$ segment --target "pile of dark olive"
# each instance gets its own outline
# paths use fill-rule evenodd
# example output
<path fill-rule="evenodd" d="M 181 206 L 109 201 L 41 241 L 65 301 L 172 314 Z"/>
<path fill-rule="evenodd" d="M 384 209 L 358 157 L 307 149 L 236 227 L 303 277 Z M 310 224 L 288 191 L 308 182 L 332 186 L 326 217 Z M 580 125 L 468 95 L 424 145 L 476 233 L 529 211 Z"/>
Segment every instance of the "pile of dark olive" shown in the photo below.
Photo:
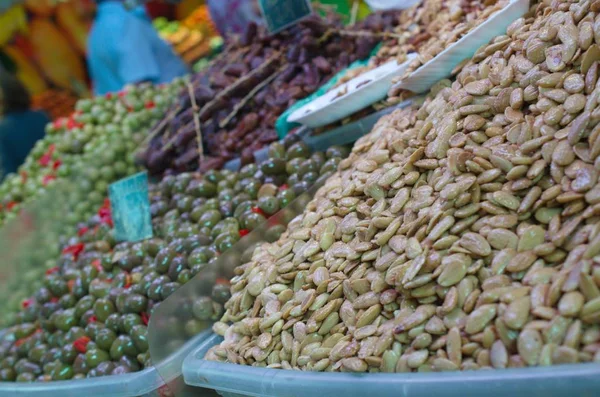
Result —
<path fill-rule="evenodd" d="M 116 243 L 109 221 L 97 215 L 79 229 L 84 231 L 66 242 L 56 266 L 47 271 L 40 288 L 29 298 L 22 302 L 20 310 L 14 314 L 14 325 L 0 343 L 0 381 L 24 382 L 62 380 L 122 374 L 140 370 L 151 365 L 147 337 L 147 323 L 154 309 L 175 291 L 268 217 L 287 205 L 299 194 L 305 191 L 318 177 L 335 171 L 340 160 L 348 154 L 348 148 L 332 147 L 325 153 L 312 153 L 304 143 L 290 139 L 270 146 L 269 159 L 260 164 L 245 165 L 239 172 L 225 171 L 210 171 L 204 174 L 184 174 L 166 177 L 159 183 L 151 187 L 150 194 L 154 237 L 138 243 Z M 185 324 L 186 333 L 194 335 L 218 319 L 230 295 L 228 282 L 218 282 L 213 287 L 211 296 L 199 298 L 191 304 L 194 318 Z"/>

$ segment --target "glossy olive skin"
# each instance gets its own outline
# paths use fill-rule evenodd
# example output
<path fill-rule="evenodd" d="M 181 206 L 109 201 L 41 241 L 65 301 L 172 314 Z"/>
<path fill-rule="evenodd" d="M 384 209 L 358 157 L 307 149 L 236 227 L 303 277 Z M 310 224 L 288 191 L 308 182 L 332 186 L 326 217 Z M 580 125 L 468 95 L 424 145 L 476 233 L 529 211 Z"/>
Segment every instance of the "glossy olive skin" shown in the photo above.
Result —
<path fill-rule="evenodd" d="M 0 380 L 25 382 L 63 380 L 130 373 L 151 365 L 148 342 L 148 320 L 161 304 L 195 276 L 199 279 L 214 280 L 220 256 L 231 248 L 244 236 L 266 222 L 268 218 L 289 204 L 319 176 L 322 170 L 333 172 L 340 160 L 338 152 L 312 154 L 303 142 L 291 138 L 272 146 L 268 160 L 260 164 L 245 165 L 240 172 L 213 170 L 202 175 L 188 173 L 166 177 L 151 188 L 150 196 L 154 237 L 137 243 L 116 242 L 110 228 L 98 224 L 98 218 L 90 220 L 90 233 L 64 240 L 64 244 L 71 246 L 83 241 L 84 249 L 77 259 L 63 254 L 55 264 L 58 269 L 41 278 L 30 303 L 16 314 L 15 334 L 21 342 L 5 351 L 0 343 Z M 182 310 L 190 312 L 194 317 L 179 324 L 173 323 L 173 329 L 191 337 L 221 317 L 231 293 L 229 283 L 219 280 L 208 295 L 186 302 Z M 270 241 L 282 232 L 281 228 L 271 226 L 264 237 Z"/>

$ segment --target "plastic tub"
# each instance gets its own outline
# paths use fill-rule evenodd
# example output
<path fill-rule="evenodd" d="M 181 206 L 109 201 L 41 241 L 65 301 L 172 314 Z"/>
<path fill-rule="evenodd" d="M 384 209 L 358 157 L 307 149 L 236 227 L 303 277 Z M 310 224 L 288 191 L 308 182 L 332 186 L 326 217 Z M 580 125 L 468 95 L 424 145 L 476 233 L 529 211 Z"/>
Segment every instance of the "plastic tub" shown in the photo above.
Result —
<path fill-rule="evenodd" d="M 353 397 L 362 397 L 370 395 L 378 397 L 433 396 L 479 397 L 484 396 L 537 397 L 564 396 L 590 397 L 597 396 L 600 389 L 600 364 L 580 364 L 534 368 L 460 372 L 393 374 L 369 374 L 325 373 L 269 369 L 208 361 L 202 359 L 209 348 L 221 342 L 222 338 L 214 334 L 202 342 L 185 360 L 183 366 L 183 374 L 185 383 L 191 386 L 213 389 L 225 397 L 249 396 L 262 397 L 332 397 L 336 396 Z"/>
<path fill-rule="evenodd" d="M 32 383 L 0 382 L 0 396 L 15 396 L 36 397 L 45 396 L 68 397 L 136 397 L 141 396 L 146 397 L 160 397 L 164 395 L 161 390 L 165 383 L 173 381 L 181 375 L 181 363 L 191 349 L 195 349 L 204 339 L 213 335 L 209 330 L 196 336 L 175 353 L 159 365 L 161 374 L 168 374 L 168 378 L 163 380 L 155 367 L 149 368 L 142 371 L 124 375 L 108 376 L 67 381 L 56 381 L 45 383 L 38 382 Z"/>

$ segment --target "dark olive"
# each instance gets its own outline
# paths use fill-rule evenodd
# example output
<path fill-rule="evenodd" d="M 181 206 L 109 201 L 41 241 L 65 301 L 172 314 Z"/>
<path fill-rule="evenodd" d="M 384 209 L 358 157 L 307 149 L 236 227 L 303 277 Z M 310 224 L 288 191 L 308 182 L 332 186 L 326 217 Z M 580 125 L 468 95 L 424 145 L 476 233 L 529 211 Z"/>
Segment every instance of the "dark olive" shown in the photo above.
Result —
<path fill-rule="evenodd" d="M 68 294 L 63 296 L 59 299 L 59 303 L 62 308 L 67 309 L 74 307 L 77 302 L 76 298 L 72 295 Z"/>
<path fill-rule="evenodd" d="M 162 300 L 161 295 L 163 287 L 166 283 L 170 282 L 170 278 L 166 275 L 162 275 L 154 280 L 151 284 L 148 290 L 148 298 L 155 300 Z"/>
<path fill-rule="evenodd" d="M 270 196 L 266 196 L 258 199 L 258 201 L 257 205 L 262 211 L 268 215 L 271 215 L 280 210 L 279 201 L 276 197 Z"/>
<path fill-rule="evenodd" d="M 297 183 L 301 180 L 301 176 L 297 173 L 293 173 L 295 174 L 292 174 L 287 178 L 286 183 L 288 186 L 292 186 Z"/>
<path fill-rule="evenodd" d="M 325 154 L 328 159 L 335 158 L 337 158 L 336 157 L 341 159 L 345 158 L 350 154 L 350 150 L 348 148 L 341 146 L 331 146 L 326 150 Z"/>
<path fill-rule="evenodd" d="M 85 355 L 86 364 L 88 368 L 94 368 L 102 362 L 109 361 L 111 356 L 105 351 L 96 347 L 95 349 L 88 349 Z"/>
<path fill-rule="evenodd" d="M 62 349 L 57 347 L 53 347 L 48 350 L 44 353 L 40 363 L 43 367 L 47 364 L 61 359 L 62 353 Z"/>
<path fill-rule="evenodd" d="M 133 326 L 130 332 L 131 337 L 135 345 L 139 352 L 146 352 L 148 349 L 147 330 L 147 326 L 138 324 Z"/>
<path fill-rule="evenodd" d="M 110 357 L 114 360 L 118 360 L 124 355 L 134 356 L 137 354 L 137 350 L 132 340 L 129 336 L 125 335 L 119 335 L 112 345 L 110 349 Z"/>
<path fill-rule="evenodd" d="M 54 277 L 49 283 L 48 288 L 52 294 L 56 297 L 60 297 L 65 294 L 69 292 L 67 282 L 61 278 L 57 277 Z"/>
<path fill-rule="evenodd" d="M 137 361 L 137 357 L 130 356 L 124 355 L 126 356 L 122 356 L 118 361 L 118 364 L 121 365 L 128 367 L 131 371 L 138 371 L 141 369 L 140 365 Z"/>
<path fill-rule="evenodd" d="M 31 373 L 20 373 L 16 378 L 16 382 L 33 382 L 35 379 L 35 375 Z"/>
<path fill-rule="evenodd" d="M 192 273 L 190 269 L 183 269 L 179 274 L 176 280 L 178 283 L 182 285 L 187 283 L 192 277 Z"/>
<path fill-rule="evenodd" d="M 104 361 L 106 362 L 101 362 L 95 369 L 97 376 L 102 376 L 111 375 L 113 370 L 116 366 L 114 362 L 108 361 Z"/>
<path fill-rule="evenodd" d="M 88 366 L 86 362 L 86 359 L 84 354 L 78 354 L 73 364 L 73 369 L 75 374 L 86 374 L 88 371 Z"/>
<path fill-rule="evenodd" d="M 273 175 L 280 174 L 286 171 L 286 163 L 284 159 L 280 158 L 270 158 L 262 163 L 260 166 L 262 172 L 266 175 Z"/>
<path fill-rule="evenodd" d="M 305 158 L 309 156 L 310 155 L 310 151 L 309 147 L 303 142 L 301 141 L 293 144 L 287 149 L 286 154 L 286 160 L 290 160 L 294 158 L 298 158 L 301 157 Z"/>
<path fill-rule="evenodd" d="M 215 285 L 212 290 L 212 294 L 211 295 L 212 299 L 219 303 L 224 304 L 231 296 L 230 288 L 229 285 L 223 284 L 215 284 Z"/>
<path fill-rule="evenodd" d="M 326 161 L 321 167 L 319 171 L 320 174 L 323 174 L 327 172 L 333 172 L 337 171 L 338 166 L 339 162 L 339 158 L 331 158 Z"/>
<path fill-rule="evenodd" d="M 296 197 L 296 195 L 292 189 L 283 189 L 285 190 L 281 190 L 277 195 L 277 199 L 278 197 L 280 201 L 280 205 L 282 208 L 285 207 L 291 203 Z"/>
<path fill-rule="evenodd" d="M 97 347 L 103 350 L 108 351 L 112 345 L 117 336 L 115 332 L 109 328 L 105 328 L 97 332 L 95 340 Z"/>
<path fill-rule="evenodd" d="M 58 363 L 53 369 L 50 373 L 52 380 L 67 380 L 72 378 L 74 374 L 73 368 L 69 365 L 62 363 Z"/>
<path fill-rule="evenodd" d="M 180 284 L 176 282 L 170 282 L 163 285 L 163 288 L 161 292 L 161 296 L 162 300 L 166 300 L 168 296 L 169 296 L 174 292 L 180 287 Z"/>
<path fill-rule="evenodd" d="M 203 213 L 198 222 L 199 225 L 206 227 L 211 228 L 219 222 L 222 218 L 222 216 L 220 212 L 216 209 L 211 209 L 213 210 L 207 210 L 207 211 Z"/>
<path fill-rule="evenodd" d="M 299 174 L 304 175 L 307 173 L 312 172 L 318 172 L 320 167 L 317 164 L 317 163 L 310 159 L 306 159 L 308 160 L 303 161 L 298 171 Z"/>
<path fill-rule="evenodd" d="M 41 288 L 37 290 L 34 296 L 38 303 L 42 304 L 48 302 L 52 297 L 52 295 L 49 289 L 45 287 L 41 287 Z"/>
<path fill-rule="evenodd" d="M 210 319 L 213 313 L 213 309 L 212 300 L 208 297 L 200 297 L 194 301 L 192 308 L 192 312 L 195 318 L 199 320 L 206 320 Z"/>
<path fill-rule="evenodd" d="M 235 195 L 231 201 L 235 212 L 235 210 L 240 204 L 246 201 L 250 201 L 251 199 L 249 195 L 246 193 L 242 192 Z"/>
<path fill-rule="evenodd" d="M 319 177 L 319 174 L 315 172 L 309 172 L 305 174 L 304 175 L 302 179 L 302 180 L 310 185 L 314 184 L 314 182 L 316 182 Z"/>
<path fill-rule="evenodd" d="M 117 266 L 121 269 L 125 271 L 130 271 L 137 266 L 141 265 L 143 259 L 135 255 L 126 255 L 128 254 L 121 256 L 117 261 Z"/>
<path fill-rule="evenodd" d="M 109 315 L 113 314 L 116 310 L 115 306 L 111 300 L 104 298 L 102 298 L 97 300 L 94 304 L 94 313 L 96 316 L 97 320 L 103 322 L 107 319 Z"/>
<path fill-rule="evenodd" d="M 56 312 L 53 316 L 55 315 L 54 324 L 58 329 L 66 332 L 76 325 L 77 322 L 75 314 L 74 309 L 68 309 L 64 310 L 60 310 Z"/>
<path fill-rule="evenodd" d="M 91 282 L 89 286 L 89 292 L 93 297 L 98 298 L 103 298 L 108 296 L 111 286 L 111 284 L 105 280 L 97 279 Z"/>
<path fill-rule="evenodd" d="M 284 145 L 278 142 L 273 142 L 275 143 L 270 144 L 268 150 L 268 156 L 271 158 L 281 158 L 285 157 L 285 149 Z"/>
<path fill-rule="evenodd" d="M 36 363 L 41 364 L 44 356 L 48 350 L 48 346 L 46 344 L 42 344 L 37 346 L 36 346 L 28 352 L 28 359 L 32 362 Z"/>
<path fill-rule="evenodd" d="M 164 247 L 166 248 L 161 249 L 157 255 L 155 261 L 158 273 L 165 273 L 169 268 L 171 261 L 176 257 L 177 253 L 175 249 L 168 247 Z"/>
<path fill-rule="evenodd" d="M 69 344 L 73 343 L 76 340 L 86 335 L 86 331 L 83 328 L 79 327 L 73 327 L 67 331 L 63 338 L 66 343 Z"/>
<path fill-rule="evenodd" d="M 243 214 L 242 220 L 242 225 L 244 229 L 252 230 L 261 225 L 267 219 L 262 214 L 255 212 L 249 211 Z"/>
<path fill-rule="evenodd" d="M 78 352 L 73 345 L 74 344 L 66 344 L 62 349 L 62 354 L 61 361 L 65 364 L 71 365 L 74 361 L 77 356 Z"/>
<path fill-rule="evenodd" d="M 11 368 L 4 368 L 0 369 L 0 381 L 7 381 L 5 382 L 11 381 L 15 381 L 17 376 L 16 372 Z"/>
<path fill-rule="evenodd" d="M 167 273 L 171 280 L 176 280 L 180 272 L 186 268 L 187 268 L 187 261 L 185 257 L 181 256 L 177 256 L 172 260 Z M 160 270 L 158 271 L 162 273 Z"/>
<path fill-rule="evenodd" d="M 203 197 L 207 198 L 214 197 L 217 191 L 217 187 L 216 184 L 207 180 L 202 180 L 196 185 L 192 188 L 188 189 L 188 193 L 195 197 Z"/>
<path fill-rule="evenodd" d="M 155 257 L 158 253 L 161 247 L 160 243 L 155 239 L 148 239 L 150 240 L 145 240 L 142 245 L 142 248 L 146 254 L 152 257 Z"/>
<path fill-rule="evenodd" d="M 235 244 L 240 238 L 239 232 L 229 233 L 225 232 L 225 233 L 219 235 L 215 240 L 215 244 L 219 252 L 225 252 Z"/>
<path fill-rule="evenodd" d="M 326 157 L 324 153 L 322 152 L 316 152 L 312 154 L 310 158 L 315 164 L 317 166 L 317 170 L 319 170 L 326 160 Z"/>

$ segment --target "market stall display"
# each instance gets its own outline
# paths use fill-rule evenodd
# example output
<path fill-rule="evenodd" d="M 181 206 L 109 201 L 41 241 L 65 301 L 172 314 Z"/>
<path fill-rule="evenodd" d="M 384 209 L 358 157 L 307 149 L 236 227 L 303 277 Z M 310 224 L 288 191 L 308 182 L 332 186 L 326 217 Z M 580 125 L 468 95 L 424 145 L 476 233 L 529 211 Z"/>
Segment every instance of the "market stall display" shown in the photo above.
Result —
<path fill-rule="evenodd" d="M 347 387 L 351 397 L 374 392 L 382 396 L 440 394 L 482 395 L 485 389 L 522 396 L 528 392 L 590 394 L 600 387 L 600 35 L 600 0 L 426 0 L 407 9 L 376 13 L 353 27 L 344 27 L 338 18 L 312 16 L 273 36 L 252 24 L 246 33 L 225 43 L 225 50 L 197 74 L 164 87 L 141 84 L 118 93 L 77 102 L 76 112 L 49 125 L 47 137 L 36 146 L 22 168 L 0 185 L 0 262 L 12 266 L 11 283 L 1 280 L 0 343 L 0 395 L 43 386 L 57 395 L 80 382 L 88 382 L 98 394 L 118 390 L 114 379 L 124 379 L 139 394 L 167 392 L 157 388 L 182 373 L 187 385 L 213 389 L 225 396 L 338 395 Z M 105 198 L 108 184 L 141 170 L 147 168 L 153 237 L 137 242 L 116 241 L 110 202 Z M 275 122 L 290 108 L 329 82 L 334 86 L 329 98 L 352 128 L 337 128 L 333 134 L 317 134 L 341 121 L 328 118 L 334 107 L 315 109 L 318 132 L 303 127 L 280 139 Z M 359 95 L 365 97 L 380 76 L 376 67 L 408 61 L 404 81 L 414 78 L 430 87 L 428 94 L 392 111 L 390 106 L 413 94 L 397 84 L 383 101 L 348 117 Z M 470 55 L 432 85 L 421 73 L 455 47 Z M 479 48 L 464 48 L 468 38 L 501 19 L 501 33 Z M 208 37 L 191 31 L 175 48 L 195 50 Z M 334 75 L 373 52 L 376 56 L 335 83 Z M 6 249 L 34 230 L 38 235 L 16 253 Z M 176 356 L 167 369 L 154 367 L 169 355 Z M 357 128 L 381 117 L 369 133 Z M 38 219 L 45 219 L 55 230 L 47 234 Z M 37 202 L 35 214 L 24 209 Z M 360 136 L 351 149 L 344 145 Z M 204 23 L 206 14 L 193 16 Z"/>
<path fill-rule="evenodd" d="M 251 163 L 238 172 L 212 171 L 202 175 L 184 173 L 180 175 L 167 177 L 151 188 L 151 211 L 153 220 L 154 238 L 138 243 L 119 243 L 114 240 L 110 206 L 107 201 L 93 218 L 66 242 L 54 267 L 47 269 L 40 288 L 13 308 L 15 328 L 9 331 L 15 337 L 2 345 L 0 381 L 49 381 L 122 374 L 151 366 L 147 352 L 146 327 L 153 308 L 210 263 L 219 255 L 271 215 L 284 207 L 321 175 L 332 174 L 348 150 L 342 147 L 331 147 L 325 152 L 312 153 L 306 144 L 291 137 L 283 143 L 271 144 L 269 159 L 258 165 Z M 197 301 L 192 308 L 197 318 L 185 325 L 189 335 L 194 335 L 221 316 L 223 303 L 229 298 L 228 282 L 224 280 L 214 287 L 212 299 Z M 6 290 L 4 299 L 11 303 L 17 291 Z"/>
<path fill-rule="evenodd" d="M 426 92 L 436 82 L 449 76 L 460 62 L 471 57 L 479 46 L 486 43 L 498 33 L 504 32 L 507 25 L 528 10 L 528 0 L 514 2 L 504 1 L 482 2 L 478 0 L 424 0 L 403 11 L 397 10 L 374 14 L 371 19 L 377 19 L 394 27 L 392 31 L 382 35 L 383 41 L 381 46 L 365 65 L 349 69 L 326 94 L 313 100 L 289 115 L 288 120 L 325 131 L 332 129 L 340 119 L 343 123 L 360 110 L 359 119 L 375 109 L 381 109 L 400 102 L 416 93 Z M 401 81 L 390 89 L 391 82 Z M 341 100 L 352 104 L 341 104 Z"/>
<path fill-rule="evenodd" d="M 369 35 L 346 33 L 337 19 L 332 17 L 325 19 L 312 16 L 293 27 L 274 36 L 269 36 L 264 29 L 251 25 L 245 35 L 229 44 L 222 54 L 213 61 L 210 67 L 192 78 L 192 95 L 185 93 L 169 113 L 146 153 L 145 164 L 152 174 L 218 168 L 233 157 L 241 156 L 243 164 L 250 162 L 254 151 L 278 139 L 274 126 L 276 119 L 284 110 L 298 99 L 310 94 L 337 72 L 353 61 L 367 56 L 376 43 L 375 39 Z"/>
<path fill-rule="evenodd" d="M 513 21 L 504 36 L 497 37 L 465 64 L 455 81 L 438 85 L 426 103 L 415 112 L 401 111 L 380 122 L 373 132 L 357 142 L 350 157 L 340 163 L 340 169 L 319 192 L 308 210 L 289 225 L 279 241 L 257 248 L 251 261 L 237 268 L 224 318 L 212 328 L 226 340 L 209 350 L 205 359 L 277 369 L 358 372 L 410 372 L 516 368 L 599 361 L 599 292 L 597 192 L 597 85 L 600 54 L 591 29 L 597 11 L 589 2 L 536 4 L 533 16 Z"/>
<path fill-rule="evenodd" d="M 62 178 L 71 178 L 79 188 L 79 195 L 73 198 L 73 210 L 64 218 L 72 226 L 90 216 L 101 204 L 107 193 L 108 184 L 120 178 L 133 173 L 138 169 L 134 162 L 134 153 L 145 137 L 148 127 L 161 117 L 170 104 L 175 93 L 180 89 L 182 82 L 178 80 L 171 85 L 156 87 L 149 84 L 134 87 L 130 87 L 118 94 L 110 94 L 106 96 L 79 100 L 76 105 L 76 111 L 67 118 L 61 118 L 48 125 L 46 137 L 37 143 L 17 174 L 8 175 L 0 186 L 0 223 L 17 213 L 21 204 L 33 200 L 43 192 L 47 186 Z"/>

